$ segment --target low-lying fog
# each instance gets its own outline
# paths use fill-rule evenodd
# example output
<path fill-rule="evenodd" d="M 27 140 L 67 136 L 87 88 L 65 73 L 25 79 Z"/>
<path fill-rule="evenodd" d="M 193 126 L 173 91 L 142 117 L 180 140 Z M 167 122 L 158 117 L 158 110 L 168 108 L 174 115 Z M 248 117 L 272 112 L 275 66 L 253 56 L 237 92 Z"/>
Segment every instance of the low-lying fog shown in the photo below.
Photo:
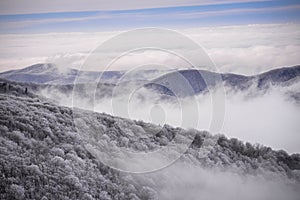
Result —
<path fill-rule="evenodd" d="M 154 196 L 158 199 L 172 200 L 189 199 L 202 199 L 206 200 L 210 199 L 217 200 L 217 199 L 228 200 L 237 199 L 250 200 L 254 199 L 259 200 L 271 199 L 276 200 L 285 199 L 294 200 L 298 199 L 299 192 L 297 190 L 297 185 L 285 178 L 279 176 L 272 177 L 272 178 L 259 175 L 254 176 L 252 175 L 243 175 L 228 171 L 210 170 L 199 167 L 179 163 L 175 163 L 166 170 L 160 171 L 154 173 L 146 174 L 134 175 L 134 180 L 136 184 L 140 184 L 147 183 L 151 186 L 155 185 L 156 191 L 151 190 L 151 188 L 144 187 L 144 189 L 150 197 Z"/>
<path fill-rule="evenodd" d="M 66 94 L 60 93 L 56 90 L 44 90 L 40 92 L 47 97 L 54 99 L 62 105 L 80 107 L 86 109 L 91 109 L 97 112 L 103 112 L 114 115 L 137 120 L 141 120 L 162 125 L 166 123 L 175 126 L 187 128 L 195 128 L 201 130 L 210 130 L 210 121 L 215 117 L 219 117 L 219 122 L 224 125 L 219 127 L 215 132 L 223 134 L 229 137 L 234 137 L 244 141 L 248 141 L 252 143 L 259 143 L 277 149 L 283 149 L 290 153 L 300 152 L 300 148 L 299 144 L 300 138 L 300 107 L 299 103 L 288 95 L 288 91 L 299 91 L 297 84 L 287 87 L 273 87 L 266 92 L 251 90 L 235 92 L 227 90 L 225 98 L 219 100 L 225 102 L 225 113 L 215 107 L 212 102 L 212 97 L 215 93 L 213 92 L 199 95 L 195 98 L 175 99 L 164 98 L 163 100 L 152 92 L 147 91 L 144 89 L 128 91 L 124 91 L 120 94 L 114 93 L 113 98 L 109 97 L 95 99 L 93 106 L 88 99 L 76 96 L 76 101 L 72 100 L 72 93 Z"/>

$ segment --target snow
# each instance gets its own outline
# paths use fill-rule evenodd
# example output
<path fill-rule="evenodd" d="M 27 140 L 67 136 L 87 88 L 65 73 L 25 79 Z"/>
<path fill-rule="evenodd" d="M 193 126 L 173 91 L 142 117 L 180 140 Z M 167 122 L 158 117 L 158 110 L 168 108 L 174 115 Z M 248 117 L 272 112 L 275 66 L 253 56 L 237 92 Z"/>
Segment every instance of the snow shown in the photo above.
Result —
<path fill-rule="evenodd" d="M 0 96 L 0 199 L 169 199 L 294 199 L 298 199 L 300 194 L 300 154 L 289 155 L 283 151 L 274 151 L 268 147 L 241 142 L 237 139 L 229 139 L 222 135 L 212 135 L 206 132 L 176 128 L 167 125 L 162 126 L 116 117 L 106 114 L 59 106 L 37 95 L 23 94 L 22 89 L 17 90 L 13 84 L 11 88 L 17 93 L 1 91 Z M 124 156 L 124 151 L 146 156 L 150 152 L 155 152 L 168 147 L 170 151 L 152 160 L 145 159 L 128 166 L 138 169 L 149 169 L 162 163 L 168 163 L 170 157 L 181 155 L 179 159 L 164 168 L 147 173 L 127 173 L 106 165 L 104 156 L 120 165 L 129 163 L 117 156 Z M 190 142 L 189 148 L 182 153 L 180 148 L 171 148 L 177 145 L 186 143 Z M 165 157 L 167 160 L 158 160 Z"/>

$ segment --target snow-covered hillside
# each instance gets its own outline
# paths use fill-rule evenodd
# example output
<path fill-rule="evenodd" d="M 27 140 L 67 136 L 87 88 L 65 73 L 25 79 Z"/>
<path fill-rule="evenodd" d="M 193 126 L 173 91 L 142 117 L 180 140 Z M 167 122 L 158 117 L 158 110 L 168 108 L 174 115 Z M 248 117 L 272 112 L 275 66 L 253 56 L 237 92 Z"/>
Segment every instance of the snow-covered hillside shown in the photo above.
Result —
<path fill-rule="evenodd" d="M 212 135 L 208 133 L 195 130 L 185 130 L 166 125 L 160 126 L 138 121 L 133 121 L 104 114 L 58 106 L 43 98 L 11 83 L 1 82 L 0 90 L 0 199 L 147 199 L 299 199 L 300 193 L 300 154 L 289 155 L 283 151 L 274 151 L 270 148 L 259 145 L 244 143 L 236 139 L 229 139 L 221 135 Z M 116 150 L 120 149 L 136 153 L 142 152 L 148 153 L 164 147 L 171 143 L 183 141 L 191 139 L 191 143 L 189 147 L 178 160 L 162 169 L 148 173 L 129 173 L 120 171 L 107 166 L 105 158 L 99 157 L 99 153 L 106 155 L 112 155 L 107 150 Z M 100 145 L 101 153 L 96 151 Z M 148 161 L 147 166 L 154 165 Z"/>

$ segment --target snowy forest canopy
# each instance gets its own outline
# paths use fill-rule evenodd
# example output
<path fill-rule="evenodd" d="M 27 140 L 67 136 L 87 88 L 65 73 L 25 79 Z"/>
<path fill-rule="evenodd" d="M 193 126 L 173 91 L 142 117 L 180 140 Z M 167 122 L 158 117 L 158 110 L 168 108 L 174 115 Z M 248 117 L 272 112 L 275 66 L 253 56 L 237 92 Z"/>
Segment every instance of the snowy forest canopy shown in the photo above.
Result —
<path fill-rule="evenodd" d="M 4 82 L 0 83 L 0 128 L 1 168 L 0 199 L 146 199 L 289 199 L 298 199 L 300 183 L 300 154 L 289 155 L 284 151 L 274 151 L 268 147 L 241 142 L 237 139 L 229 139 L 222 135 L 213 135 L 209 133 L 195 130 L 185 130 L 166 125 L 161 127 L 140 121 L 133 121 L 104 114 L 81 110 L 76 110 L 76 116 L 82 120 L 88 126 L 101 127 L 101 132 L 83 133 L 79 127 L 74 125 L 74 110 L 54 104 L 45 98 L 32 93 L 25 88 L 11 83 Z M 86 146 L 86 136 L 92 137 L 90 145 L 95 146 L 101 144 L 103 148 L 111 148 L 103 143 L 114 144 L 113 148 L 123 148 L 135 152 L 148 152 L 163 147 L 172 141 L 176 135 L 189 136 L 193 131 L 194 137 L 189 148 L 175 163 L 163 169 L 149 173 L 136 174 L 121 172 L 106 165 Z M 142 130 L 148 130 L 144 134 L 140 134 Z M 155 131 L 158 127 L 159 131 Z"/>

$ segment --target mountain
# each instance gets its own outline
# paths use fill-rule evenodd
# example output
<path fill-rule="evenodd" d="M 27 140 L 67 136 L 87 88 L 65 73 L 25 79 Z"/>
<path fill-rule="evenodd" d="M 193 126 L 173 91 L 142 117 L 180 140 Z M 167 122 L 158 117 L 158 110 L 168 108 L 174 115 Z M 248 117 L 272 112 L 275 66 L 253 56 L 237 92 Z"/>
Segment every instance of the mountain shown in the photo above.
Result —
<path fill-rule="evenodd" d="M 162 126 L 113 116 L 102 113 L 95 113 L 88 111 L 59 106 L 40 96 L 26 91 L 24 87 L 2 80 L 0 84 L 0 185 L 0 199 L 103 199 L 107 200 L 112 199 L 167 199 L 227 199 L 299 199 L 300 171 L 300 154 L 290 155 L 283 151 L 275 151 L 268 147 L 241 142 L 237 139 L 229 139 L 222 135 L 212 135 L 206 131 L 186 130 L 166 125 Z M 122 161 L 123 152 L 142 153 L 141 163 L 147 160 L 147 153 L 154 152 L 169 145 L 183 144 L 186 140 L 191 142 L 188 148 L 177 160 L 164 168 L 150 173 L 130 173 L 119 171 L 107 163 L 115 164 Z M 170 149 L 161 162 L 174 157 L 181 148 Z M 144 167 L 155 165 L 159 160 L 153 161 L 149 160 Z M 125 163 L 125 166 L 137 166 L 138 162 Z"/>
<path fill-rule="evenodd" d="M 95 94 L 98 99 L 106 96 L 108 97 L 112 95 L 115 88 L 118 88 L 114 95 L 120 95 L 128 93 L 134 88 L 144 87 L 164 96 L 166 98 L 174 96 L 183 97 L 195 95 L 207 92 L 220 84 L 224 85 L 226 90 L 241 91 L 251 90 L 255 93 L 266 92 L 270 88 L 274 88 L 274 86 L 286 87 L 298 85 L 300 78 L 300 66 L 294 66 L 292 67 L 280 68 L 256 75 L 251 76 L 247 76 L 230 73 L 219 73 L 202 70 L 191 69 L 162 71 L 156 70 L 143 70 L 126 73 L 126 71 L 111 71 L 103 72 L 101 76 L 101 81 L 98 81 Z M 83 94 L 88 90 L 93 89 L 98 78 L 102 72 L 80 71 L 73 69 L 60 70 L 52 64 L 38 64 L 23 69 L 4 72 L 0 74 L 0 78 L 9 80 L 16 84 L 22 85 L 34 92 L 41 92 L 49 98 L 60 98 L 55 94 L 63 94 L 71 99 L 75 81 L 77 87 Z M 295 87 L 286 92 L 287 96 L 299 103 L 299 89 Z"/>
<path fill-rule="evenodd" d="M 158 92 L 163 94 L 181 96 L 189 96 L 205 92 L 219 84 L 223 84 L 224 86 L 232 89 L 243 90 L 247 89 L 254 85 L 258 89 L 267 89 L 271 85 L 285 85 L 289 83 L 298 82 L 300 75 L 300 66 L 292 66 L 294 67 L 289 67 L 272 70 L 264 73 L 252 76 L 246 76 L 229 73 L 219 73 L 202 70 L 191 69 L 174 71 L 157 78 L 150 82 L 145 85 L 148 88 L 153 89 Z"/>
<path fill-rule="evenodd" d="M 300 72 L 300 67 L 298 64 L 298 66 L 276 69 L 257 75 L 256 78 L 258 83 L 258 87 L 264 87 L 269 84 L 286 84 L 293 81 L 297 81 L 299 80 Z"/>
<path fill-rule="evenodd" d="M 100 72 L 86 71 L 81 71 L 74 69 L 69 69 L 67 68 L 62 70 L 56 67 L 54 64 L 47 63 L 45 64 L 37 64 L 18 70 L 13 70 L 1 73 L 0 74 L 0 78 L 8 79 L 8 80 L 20 82 L 29 82 L 43 84 L 73 84 L 78 76 L 80 78 L 80 83 L 86 83 L 95 82 L 100 75 Z M 102 74 L 102 80 L 113 81 L 114 79 L 118 79 L 122 76 L 123 72 L 115 71 L 107 71 Z"/>
<path fill-rule="evenodd" d="M 57 68 L 54 64 L 48 63 L 43 64 L 36 64 L 22 69 L 16 70 L 12 70 L 0 73 L 0 77 L 8 80 L 20 82 L 28 82 L 42 84 L 60 85 L 64 85 L 78 83 L 95 83 L 101 75 L 101 79 L 100 82 L 107 83 L 116 83 L 125 73 L 125 71 L 103 71 L 105 72 L 97 71 L 84 71 L 75 69 L 67 68 L 63 69 Z M 137 80 L 146 80 L 150 77 L 155 76 L 158 72 L 158 70 L 152 69 L 148 69 L 135 72 L 131 72 L 131 74 L 126 74 L 126 81 Z"/>
<path fill-rule="evenodd" d="M 276 69 L 267 72 L 252 76 L 247 76 L 230 73 L 218 73 L 205 70 L 188 69 L 184 70 L 175 70 L 158 72 L 157 70 L 140 70 L 139 72 L 133 73 L 130 77 L 126 77 L 127 81 L 138 80 L 151 80 L 152 77 L 157 77 L 147 84 L 146 87 L 153 87 L 153 88 L 165 90 L 165 93 L 171 93 L 167 89 L 168 86 L 175 90 L 179 88 L 178 80 L 183 82 L 186 81 L 183 85 L 189 85 L 193 89 L 193 93 L 197 94 L 207 90 L 208 88 L 217 85 L 219 79 L 227 86 L 238 89 L 246 89 L 254 83 L 257 84 L 257 88 L 264 88 L 271 84 L 280 84 L 285 83 L 300 76 L 300 66 L 294 66 L 292 67 L 288 67 Z M 0 73 L 0 77 L 8 80 L 20 82 L 28 82 L 51 85 L 56 84 L 65 85 L 70 84 L 74 84 L 76 79 L 76 83 L 94 83 L 101 74 L 101 81 L 108 83 L 115 83 L 127 72 L 123 71 L 107 71 L 103 72 L 89 71 L 82 71 L 67 68 L 62 70 L 56 67 L 54 64 L 47 63 L 45 64 L 38 64 L 27 67 L 23 69 L 7 71 Z M 179 90 L 184 91 L 188 90 L 187 88 Z"/>

